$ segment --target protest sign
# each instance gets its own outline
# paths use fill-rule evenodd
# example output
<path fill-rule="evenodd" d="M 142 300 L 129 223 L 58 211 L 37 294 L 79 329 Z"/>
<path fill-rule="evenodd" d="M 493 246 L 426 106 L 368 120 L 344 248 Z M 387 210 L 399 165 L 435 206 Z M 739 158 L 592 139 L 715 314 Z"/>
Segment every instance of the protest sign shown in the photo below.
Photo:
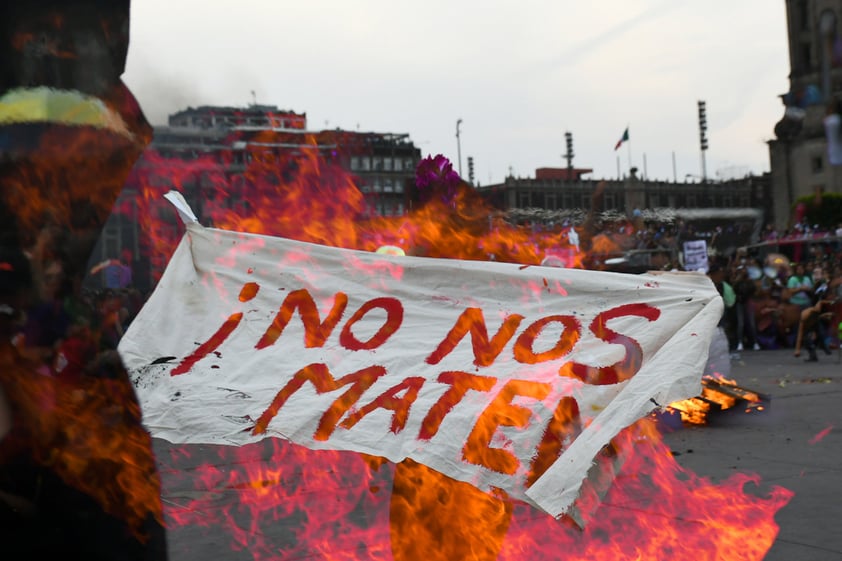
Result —
<path fill-rule="evenodd" d="M 705 240 L 685 241 L 683 245 L 684 261 L 684 268 L 688 271 L 696 271 L 707 272 L 709 267 L 707 248 L 707 244 Z"/>
<path fill-rule="evenodd" d="M 315 449 L 346 450 L 381 456 L 397 463 L 407 457 L 482 489 L 499 488 L 558 517 L 571 506 L 595 456 L 618 432 L 658 406 L 697 395 L 712 333 L 721 315 L 722 301 L 708 278 L 695 272 L 632 275 L 499 263 L 435 259 L 354 251 L 203 227 L 191 221 L 158 286 L 123 338 L 119 350 L 133 375 L 148 428 L 154 436 L 176 443 L 210 443 L 237 446 L 273 436 Z"/>

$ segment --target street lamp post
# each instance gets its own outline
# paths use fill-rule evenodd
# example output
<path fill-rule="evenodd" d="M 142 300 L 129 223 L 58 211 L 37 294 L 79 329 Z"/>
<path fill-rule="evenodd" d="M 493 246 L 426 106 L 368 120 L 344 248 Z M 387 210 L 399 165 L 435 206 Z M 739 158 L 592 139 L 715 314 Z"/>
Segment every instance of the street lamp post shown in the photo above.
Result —
<path fill-rule="evenodd" d="M 698 109 L 698 114 L 700 137 L 701 161 L 701 166 L 702 182 L 707 183 L 707 175 L 705 154 L 708 148 L 708 140 L 706 134 L 707 130 L 706 109 L 706 102 L 702 100 L 697 101 Z"/>
<path fill-rule="evenodd" d="M 458 170 L 460 177 L 462 176 L 461 157 L 460 129 L 460 126 L 462 122 L 461 118 L 457 120 L 456 125 L 457 152 L 458 166 Z"/>

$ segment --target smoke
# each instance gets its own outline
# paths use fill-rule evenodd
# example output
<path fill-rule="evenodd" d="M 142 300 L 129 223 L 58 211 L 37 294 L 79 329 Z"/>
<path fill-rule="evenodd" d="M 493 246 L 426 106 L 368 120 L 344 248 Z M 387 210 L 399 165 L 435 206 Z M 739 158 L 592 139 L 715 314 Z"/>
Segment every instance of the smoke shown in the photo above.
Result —
<path fill-rule="evenodd" d="M 208 105 L 245 107 L 255 101 L 275 105 L 278 100 L 262 97 L 260 92 L 265 91 L 261 78 L 255 71 L 229 64 L 216 69 L 213 73 L 203 74 L 196 67 L 172 68 L 172 60 L 166 69 L 164 64 L 152 64 L 141 56 L 130 57 L 123 79 L 138 100 L 148 120 L 154 125 L 167 125 L 169 115 L 187 108 Z M 300 111 L 307 108 L 295 108 Z"/>
<path fill-rule="evenodd" d="M 163 71 L 141 58 L 134 57 L 129 60 L 123 79 L 138 101 L 149 122 L 155 126 L 167 124 L 169 115 L 190 106 L 200 106 L 212 103 L 200 85 L 182 75 L 175 73 Z"/>

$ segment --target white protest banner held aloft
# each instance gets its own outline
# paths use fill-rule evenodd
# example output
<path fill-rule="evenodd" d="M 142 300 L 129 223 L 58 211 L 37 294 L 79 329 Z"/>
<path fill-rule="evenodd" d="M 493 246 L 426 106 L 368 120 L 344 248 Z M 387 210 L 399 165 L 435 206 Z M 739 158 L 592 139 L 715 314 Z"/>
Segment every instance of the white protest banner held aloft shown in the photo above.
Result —
<path fill-rule="evenodd" d="M 177 443 L 210 443 L 237 446 L 273 436 L 311 448 L 353 451 L 381 456 L 395 462 L 408 458 L 483 489 L 499 488 L 558 517 L 572 505 L 597 453 L 623 429 L 659 405 L 697 395 L 711 337 L 722 312 L 721 299 L 707 277 L 697 273 L 627 275 L 567 269 L 376 254 L 207 228 L 192 221 L 154 292 L 125 334 L 119 349 L 133 376 L 151 435 Z"/>

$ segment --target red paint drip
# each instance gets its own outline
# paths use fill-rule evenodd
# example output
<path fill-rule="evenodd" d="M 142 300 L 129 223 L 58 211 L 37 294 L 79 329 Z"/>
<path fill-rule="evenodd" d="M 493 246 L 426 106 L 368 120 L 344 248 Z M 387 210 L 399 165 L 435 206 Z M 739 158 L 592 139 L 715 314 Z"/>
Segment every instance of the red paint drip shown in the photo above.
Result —
<path fill-rule="evenodd" d="M 244 285 L 240 292 L 239 297 L 240 302 L 246 302 L 252 300 L 257 294 L 260 288 L 258 284 L 254 282 L 249 282 Z"/>

